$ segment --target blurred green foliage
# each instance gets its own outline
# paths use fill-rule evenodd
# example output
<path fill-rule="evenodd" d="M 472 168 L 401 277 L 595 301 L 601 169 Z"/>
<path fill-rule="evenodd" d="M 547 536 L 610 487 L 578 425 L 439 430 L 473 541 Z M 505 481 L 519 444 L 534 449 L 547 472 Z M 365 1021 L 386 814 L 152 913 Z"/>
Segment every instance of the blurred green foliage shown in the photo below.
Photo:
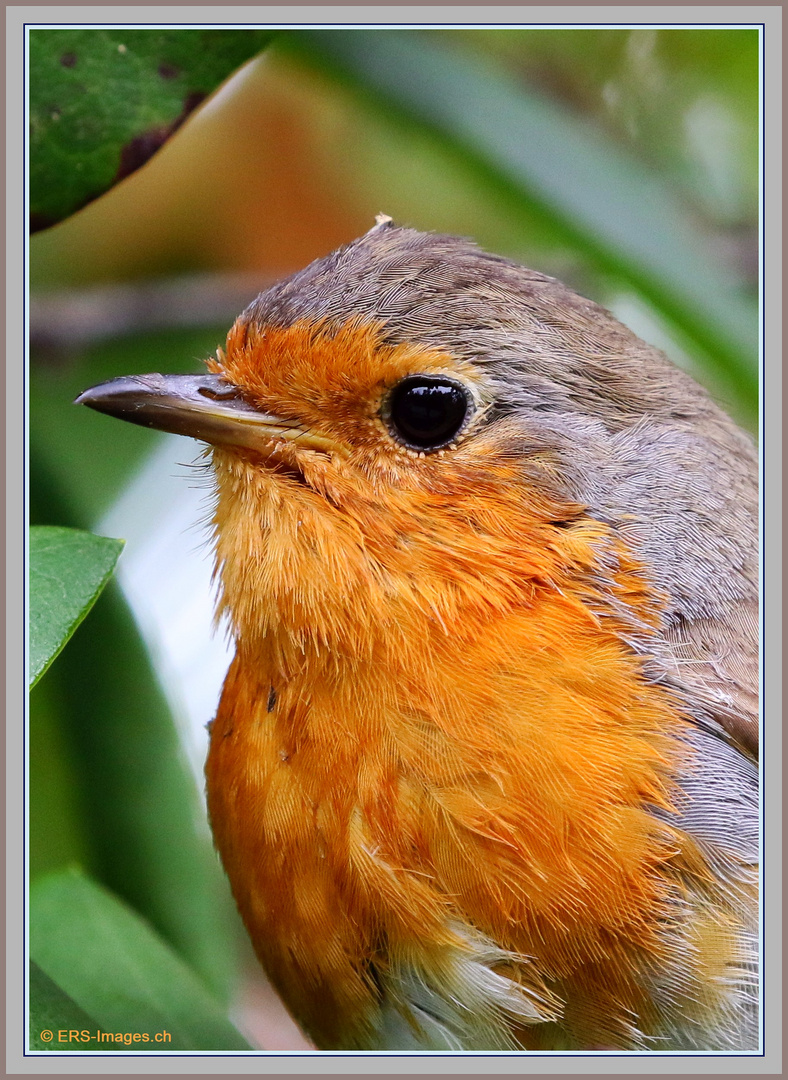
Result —
<path fill-rule="evenodd" d="M 180 267 L 257 270 L 262 279 L 323 253 L 322 243 L 352 239 L 382 209 L 409 225 L 473 235 L 482 245 L 555 274 L 602 303 L 644 314 L 635 331 L 667 341 L 738 417 L 753 425 L 757 402 L 759 40 L 754 29 L 512 29 L 291 31 L 278 35 L 260 63 L 191 118 L 146 167 L 58 227 L 41 232 L 31 243 L 31 278 L 53 288 L 95 278 L 90 253 L 100 253 L 107 278 Z M 238 1035 L 220 1018 L 232 991 L 237 922 L 200 816 L 197 792 L 146 651 L 119 590 L 110 587 L 35 688 L 30 709 L 30 861 L 35 970 L 30 990 L 36 1017 L 68 1027 L 82 1016 L 134 1030 L 140 1008 L 154 1025 L 179 1022 L 186 1047 L 203 1017 L 213 1048 L 238 1046 Z M 153 127 L 167 135 L 190 93 L 207 93 L 268 40 L 269 31 L 125 31 L 36 29 L 31 34 L 31 204 L 39 225 L 68 213 L 116 181 L 122 147 Z M 30 379 L 30 506 L 35 525 L 93 528 L 156 443 L 148 430 L 110 422 L 70 404 L 79 390 L 116 374 L 192 369 L 218 345 L 227 326 L 198 313 L 187 326 L 97 334 L 92 342 L 59 344 L 57 324 L 46 343 L 33 343 Z M 149 973 L 108 1012 L 124 963 Z M 267 234 L 298 239 L 279 260 L 262 258 Z M 173 231 L 161 227 L 160 206 L 175 207 Z M 214 201 L 198 201 L 195 177 L 205 184 Z M 93 948 L 89 928 L 101 929 L 103 948 Z M 191 159 L 174 151 L 187 144 L 196 130 Z M 158 1003 L 144 1002 L 147 979 Z M 237 104 L 246 93 L 248 123 Z"/>

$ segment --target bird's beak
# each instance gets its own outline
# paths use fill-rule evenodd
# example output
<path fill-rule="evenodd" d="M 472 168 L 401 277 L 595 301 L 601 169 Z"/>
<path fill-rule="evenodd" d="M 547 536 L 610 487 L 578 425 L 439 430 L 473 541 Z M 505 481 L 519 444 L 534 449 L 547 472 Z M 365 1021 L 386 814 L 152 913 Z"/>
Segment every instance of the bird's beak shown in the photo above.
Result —
<path fill-rule="evenodd" d="M 156 373 L 115 378 L 86 390 L 75 399 L 76 403 L 133 423 L 197 439 L 213 444 L 245 447 L 266 454 L 278 440 L 325 452 L 341 450 L 335 443 L 293 422 L 262 412 L 244 400 L 237 389 L 217 375 L 164 375 Z"/>

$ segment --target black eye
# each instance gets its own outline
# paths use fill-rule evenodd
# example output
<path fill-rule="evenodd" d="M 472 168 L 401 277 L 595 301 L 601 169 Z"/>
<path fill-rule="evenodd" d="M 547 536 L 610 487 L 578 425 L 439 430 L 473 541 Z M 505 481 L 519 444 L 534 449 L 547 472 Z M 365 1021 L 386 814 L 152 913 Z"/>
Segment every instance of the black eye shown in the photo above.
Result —
<path fill-rule="evenodd" d="M 391 393 L 388 404 L 388 421 L 396 436 L 407 445 L 418 450 L 435 450 L 449 444 L 463 427 L 470 413 L 472 405 L 470 395 L 461 384 L 445 376 L 417 375 L 407 377 L 398 384 Z"/>

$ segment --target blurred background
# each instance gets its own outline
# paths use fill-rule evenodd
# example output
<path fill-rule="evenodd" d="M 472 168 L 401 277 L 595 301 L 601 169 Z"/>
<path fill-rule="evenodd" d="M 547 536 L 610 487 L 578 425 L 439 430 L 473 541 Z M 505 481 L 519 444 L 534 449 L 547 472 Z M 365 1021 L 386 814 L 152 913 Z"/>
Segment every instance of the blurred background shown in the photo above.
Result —
<path fill-rule="evenodd" d="M 32 236 L 30 244 L 30 509 L 33 523 L 77 526 L 128 540 L 113 585 L 30 696 L 30 870 L 32 877 L 76 863 L 135 907 L 191 963 L 253 1044 L 276 1050 L 305 1045 L 259 975 L 212 851 L 201 796 L 206 723 L 213 715 L 230 651 L 221 629 L 213 634 L 208 533 L 212 494 L 197 444 L 126 425 L 70 405 L 81 389 L 118 374 L 193 370 L 220 345 L 235 316 L 267 285 L 368 230 L 380 211 L 401 224 L 473 237 L 481 246 L 556 276 L 599 302 L 708 386 L 726 410 L 754 433 L 757 427 L 759 240 L 759 37 L 756 29 L 635 28 L 293 31 L 279 34 L 204 100 L 151 159 L 85 208 Z"/>

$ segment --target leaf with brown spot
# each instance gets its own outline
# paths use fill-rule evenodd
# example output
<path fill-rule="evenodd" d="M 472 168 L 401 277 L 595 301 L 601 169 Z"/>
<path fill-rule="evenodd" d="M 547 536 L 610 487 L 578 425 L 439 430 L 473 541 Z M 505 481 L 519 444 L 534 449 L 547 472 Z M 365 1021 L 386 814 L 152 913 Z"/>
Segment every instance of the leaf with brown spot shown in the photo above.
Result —
<path fill-rule="evenodd" d="M 180 115 L 170 125 L 155 127 L 136 136 L 121 148 L 121 155 L 117 173 L 114 179 L 115 184 L 135 171 L 147 162 L 153 155 L 182 124 L 188 117 L 205 99 L 205 95 L 198 91 L 188 95 Z"/>
<path fill-rule="evenodd" d="M 145 30 L 111 27 L 103 29 L 31 29 L 30 34 L 30 232 L 51 226 L 87 204 L 146 163 L 186 120 L 192 111 L 232 73 L 266 46 L 274 33 L 269 30 Z"/>

